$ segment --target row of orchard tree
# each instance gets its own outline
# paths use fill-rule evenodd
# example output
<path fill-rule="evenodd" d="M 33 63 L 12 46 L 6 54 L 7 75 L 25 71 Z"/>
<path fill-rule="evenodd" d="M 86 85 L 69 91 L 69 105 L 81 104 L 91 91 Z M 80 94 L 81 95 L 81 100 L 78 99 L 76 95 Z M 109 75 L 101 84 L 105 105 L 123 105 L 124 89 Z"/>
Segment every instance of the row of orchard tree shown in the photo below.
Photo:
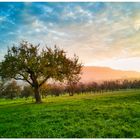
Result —
<path fill-rule="evenodd" d="M 49 94 L 57 95 L 68 92 L 72 96 L 75 92 L 80 93 L 90 91 L 100 91 L 100 92 L 104 91 L 120 89 L 133 88 L 139 88 L 139 81 L 135 81 L 131 82 L 126 80 L 119 82 L 118 81 L 104 82 L 101 84 L 94 83 L 88 84 L 78 84 L 80 77 L 82 67 L 82 63 L 80 63 L 78 58 L 75 54 L 73 58 L 69 58 L 64 50 L 57 47 L 52 48 L 46 47 L 43 48 L 38 45 L 34 45 L 26 41 L 23 41 L 17 46 L 14 45 L 8 49 L 7 53 L 4 58 L 0 64 L 0 81 L 4 81 L 0 84 L 1 97 L 15 98 L 13 97 L 22 97 L 30 95 L 30 93 L 35 97 L 36 103 L 42 103 L 41 97 L 45 97 Z M 24 81 L 30 85 L 22 89 L 14 82 L 8 83 L 11 79 L 20 80 Z M 54 85 L 46 84 L 51 79 L 61 82 L 63 86 L 58 85 Z M 7 84 L 1 84 L 6 83 Z"/>
<path fill-rule="evenodd" d="M 126 89 L 139 89 L 140 87 L 140 80 L 117 80 L 115 81 L 106 81 L 99 83 L 94 82 L 86 84 L 84 83 L 79 83 L 71 85 L 53 84 L 45 84 L 41 87 L 39 92 L 40 92 L 42 98 L 46 98 L 49 95 L 53 96 L 57 96 L 61 95 L 68 94 L 71 96 L 75 94 L 93 93 L 97 93 L 97 92 L 101 93 L 111 91 L 111 92 L 114 91 Z M 7 98 L 11 99 L 18 98 L 24 98 L 26 99 L 30 97 L 34 97 L 34 92 L 31 86 L 27 86 L 22 87 L 19 85 L 18 85 L 16 81 L 13 81 L 6 84 L 0 84 L 0 98 Z"/>

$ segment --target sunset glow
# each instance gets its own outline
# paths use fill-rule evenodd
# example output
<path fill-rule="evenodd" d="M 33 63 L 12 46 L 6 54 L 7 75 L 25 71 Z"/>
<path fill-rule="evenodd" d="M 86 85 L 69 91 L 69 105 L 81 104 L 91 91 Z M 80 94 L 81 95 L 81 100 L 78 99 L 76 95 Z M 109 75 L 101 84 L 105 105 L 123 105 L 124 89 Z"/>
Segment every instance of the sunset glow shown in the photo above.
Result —
<path fill-rule="evenodd" d="M 130 3 L 126 2 L 116 3 L 112 3 L 104 2 L 106 3 L 93 2 L 81 3 L 77 2 L 69 3 L 71 2 L 65 3 L 56 2 L 50 3 L 26 3 L 4 3 L 0 2 L 0 35 L 1 33 L 0 42 L 0 59 L 2 59 L 5 54 L 7 50 L 7 46 L 11 47 L 13 43 L 17 44 L 22 40 L 27 40 L 33 43 L 40 43 L 43 47 L 46 43 L 49 47 L 53 47 L 55 44 L 60 47 L 66 50 L 70 56 L 74 54 L 78 55 L 80 60 L 84 65 L 91 66 L 105 66 L 117 69 L 126 70 L 131 70 L 140 71 L 140 3 Z"/>

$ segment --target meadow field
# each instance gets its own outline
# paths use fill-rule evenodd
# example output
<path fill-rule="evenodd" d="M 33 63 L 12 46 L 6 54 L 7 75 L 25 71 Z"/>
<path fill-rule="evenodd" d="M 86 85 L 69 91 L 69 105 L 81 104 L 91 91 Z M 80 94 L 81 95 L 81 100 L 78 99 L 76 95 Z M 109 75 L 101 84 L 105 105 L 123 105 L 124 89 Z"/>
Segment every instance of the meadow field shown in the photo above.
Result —
<path fill-rule="evenodd" d="M 125 90 L 123 91 L 119 91 L 103 93 L 96 93 L 92 94 L 90 93 L 71 96 L 65 95 L 57 97 L 48 97 L 44 99 L 42 104 L 35 104 L 31 99 L 27 100 L 23 99 L 16 99 L 12 100 L 0 99 L 0 137 L 3 138 L 50 138 L 140 138 L 140 90 Z"/>

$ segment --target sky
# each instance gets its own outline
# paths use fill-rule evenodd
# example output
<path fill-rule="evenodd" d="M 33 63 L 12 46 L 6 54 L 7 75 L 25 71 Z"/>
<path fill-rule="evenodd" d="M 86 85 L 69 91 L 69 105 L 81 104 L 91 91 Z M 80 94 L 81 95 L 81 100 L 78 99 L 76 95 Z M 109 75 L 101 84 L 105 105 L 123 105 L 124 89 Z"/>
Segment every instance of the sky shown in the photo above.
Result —
<path fill-rule="evenodd" d="M 79 57 L 79 61 L 88 66 L 103 66 L 110 67 L 115 69 L 140 71 L 140 2 L 131 3 L 129 2 L 111 2 L 113 3 L 105 2 L 50 2 L 8 2 L 0 2 L 0 60 L 2 60 L 7 51 L 7 47 L 10 47 L 14 44 L 18 45 L 21 40 L 26 40 L 34 44 L 40 44 L 40 48 L 46 45 L 49 47 L 56 45 L 66 51 L 68 56 L 72 56 L 75 54 Z"/>

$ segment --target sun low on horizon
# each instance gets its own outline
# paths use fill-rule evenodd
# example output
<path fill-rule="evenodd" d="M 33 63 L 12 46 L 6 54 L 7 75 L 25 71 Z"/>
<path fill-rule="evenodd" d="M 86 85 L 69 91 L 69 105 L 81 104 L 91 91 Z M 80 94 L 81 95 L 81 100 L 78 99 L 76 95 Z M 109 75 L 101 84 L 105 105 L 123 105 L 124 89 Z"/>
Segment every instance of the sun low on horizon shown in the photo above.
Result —
<path fill-rule="evenodd" d="M 83 2 L 28 2 L 0 2 L 0 60 L 2 60 L 7 50 L 7 46 L 12 46 L 13 44 L 17 44 L 22 40 L 28 40 L 28 41 L 36 44 L 41 43 L 40 48 L 41 47 L 47 44 L 50 48 L 56 45 L 64 49 L 71 57 L 74 53 L 78 56 L 80 61 L 86 66 L 101 66 L 110 67 L 115 69 L 140 71 L 140 3 L 138 2 Z"/>

